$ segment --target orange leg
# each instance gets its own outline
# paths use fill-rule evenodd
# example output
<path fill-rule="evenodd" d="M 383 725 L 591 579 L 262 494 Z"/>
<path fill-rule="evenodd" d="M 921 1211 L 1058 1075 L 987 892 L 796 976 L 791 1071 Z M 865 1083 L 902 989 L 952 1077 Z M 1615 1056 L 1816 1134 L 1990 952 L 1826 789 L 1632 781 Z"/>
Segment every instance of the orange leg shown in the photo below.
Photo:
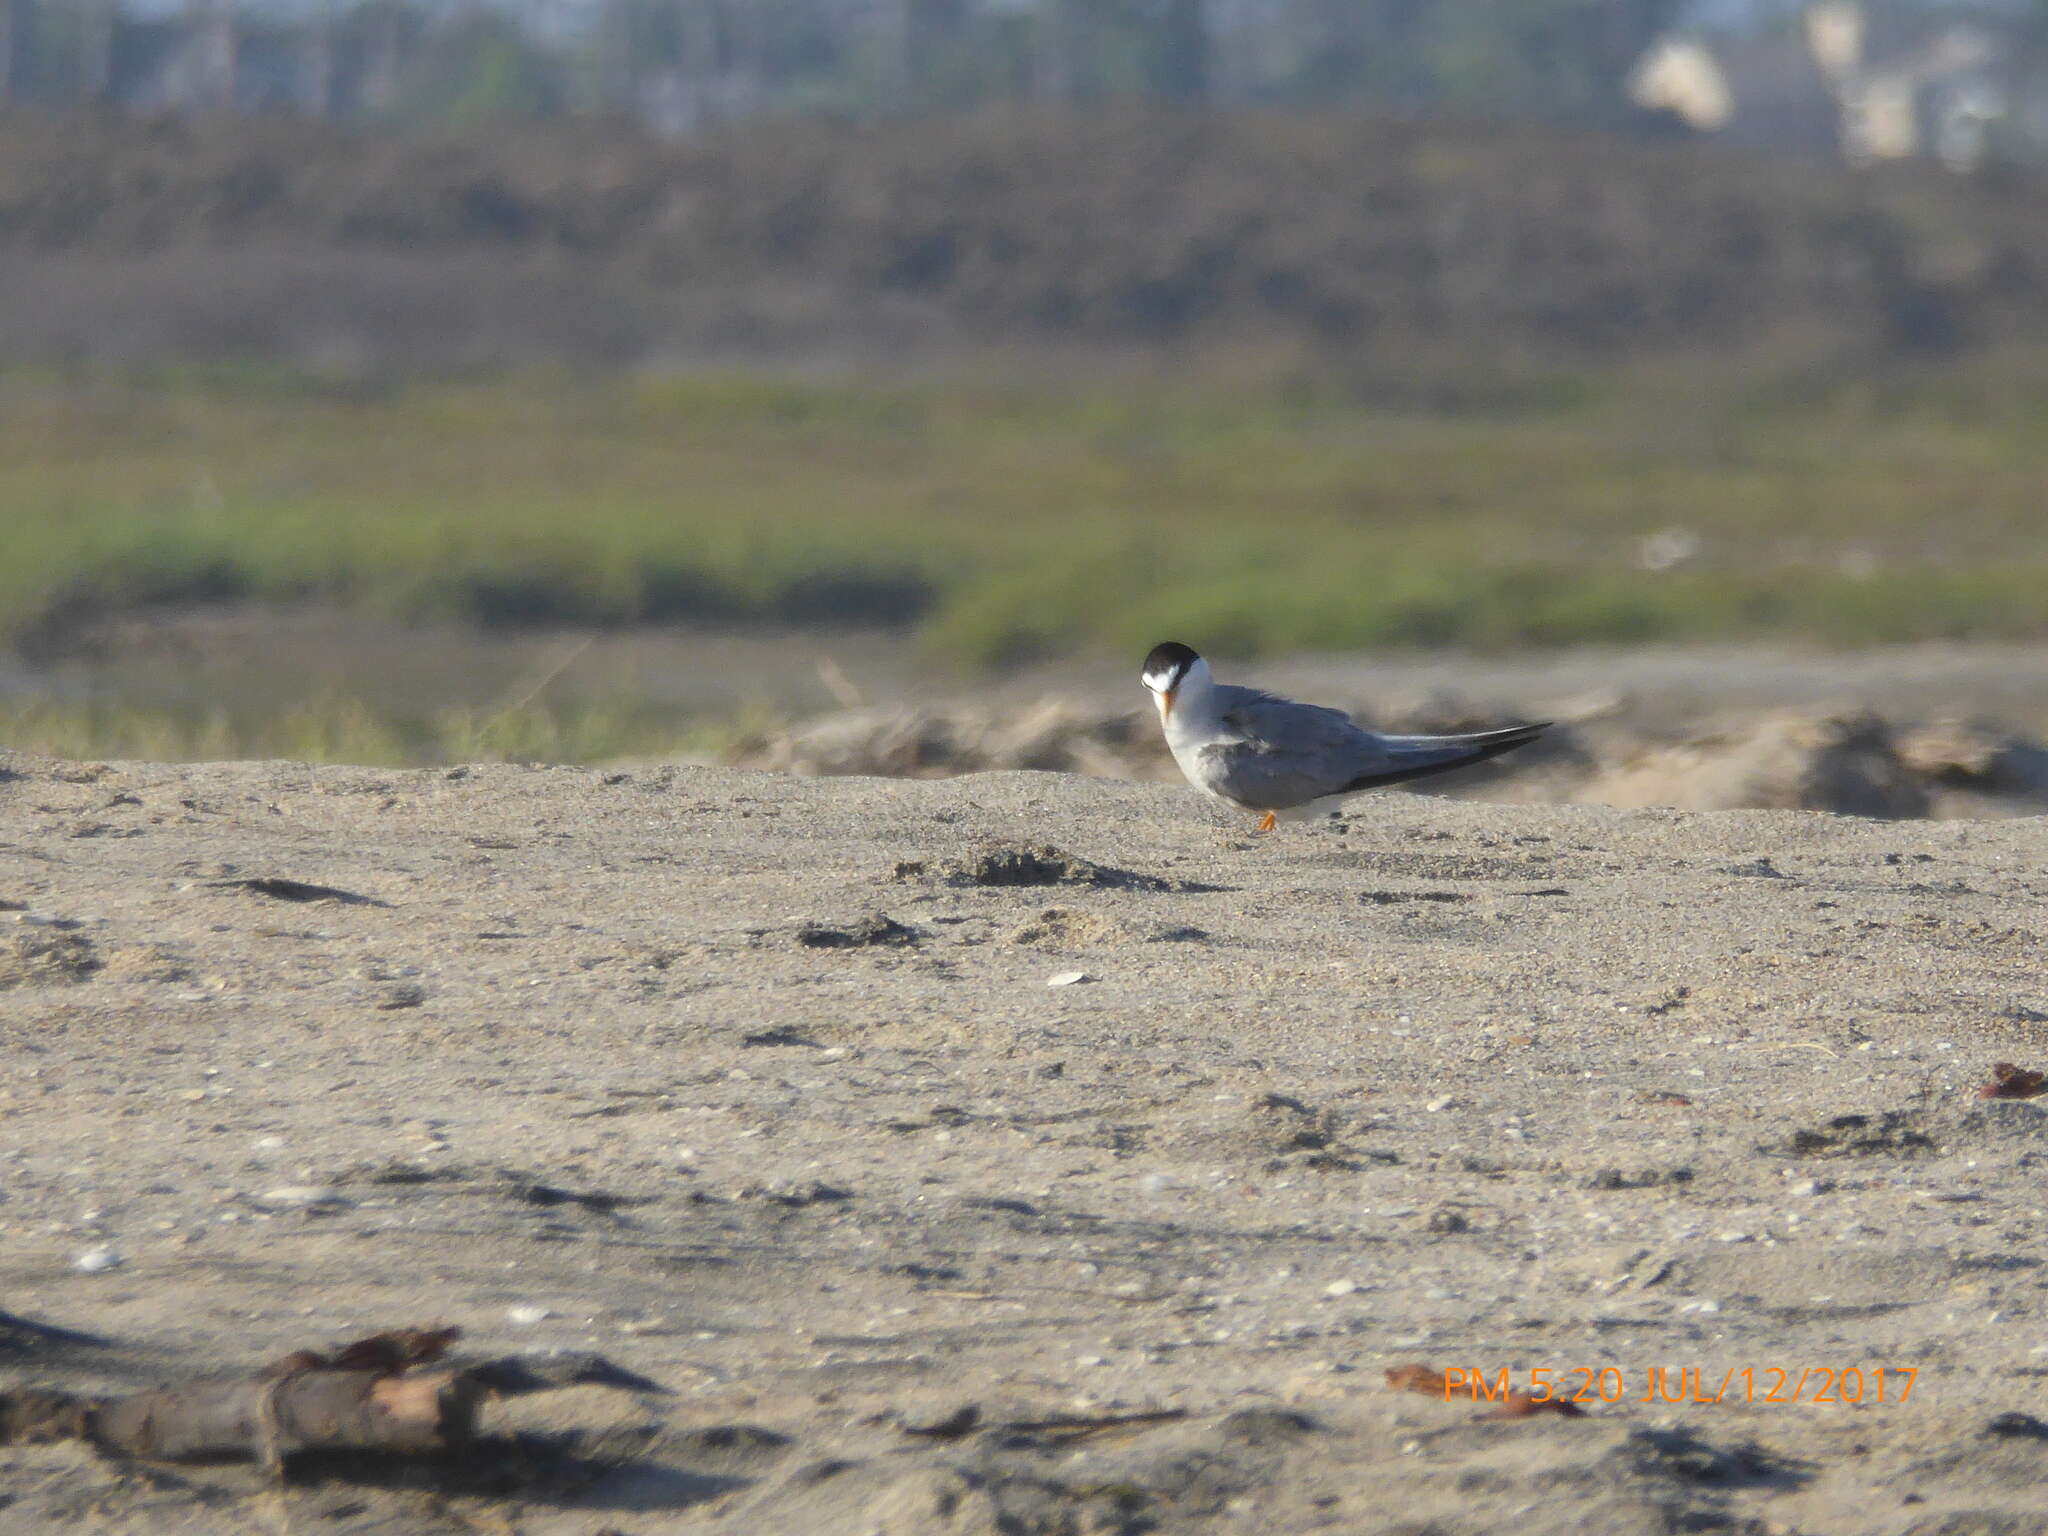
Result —
<path fill-rule="evenodd" d="M 1261 833 L 1271 832 L 1275 830 L 1277 823 L 1277 817 L 1275 812 L 1267 811 L 1255 831 Z"/>

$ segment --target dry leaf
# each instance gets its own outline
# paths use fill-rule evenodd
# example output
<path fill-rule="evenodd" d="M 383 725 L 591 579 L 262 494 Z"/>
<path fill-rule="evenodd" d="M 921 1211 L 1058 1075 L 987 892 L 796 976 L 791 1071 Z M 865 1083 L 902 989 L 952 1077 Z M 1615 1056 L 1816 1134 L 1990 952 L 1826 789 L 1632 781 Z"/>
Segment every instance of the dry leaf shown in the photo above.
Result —
<path fill-rule="evenodd" d="M 1978 1089 L 1978 1096 L 1984 1098 L 2028 1099 L 2038 1096 L 2048 1089 L 2048 1076 L 2040 1072 L 2022 1068 L 2010 1062 L 1999 1062 L 1992 1067 L 1990 1079 Z"/>
<path fill-rule="evenodd" d="M 1443 1372 L 1426 1364 L 1409 1363 L 1388 1369 L 1384 1372 L 1388 1387 L 1393 1390 L 1413 1392 L 1447 1399 L 1450 1395 Z"/>
<path fill-rule="evenodd" d="M 268 1379 L 313 1370 L 369 1371 L 381 1375 L 397 1375 L 415 1365 L 442 1358 L 450 1344 L 461 1335 L 458 1327 L 434 1329 L 397 1329 L 355 1340 L 325 1355 L 301 1348 L 270 1364 L 261 1374 Z"/>

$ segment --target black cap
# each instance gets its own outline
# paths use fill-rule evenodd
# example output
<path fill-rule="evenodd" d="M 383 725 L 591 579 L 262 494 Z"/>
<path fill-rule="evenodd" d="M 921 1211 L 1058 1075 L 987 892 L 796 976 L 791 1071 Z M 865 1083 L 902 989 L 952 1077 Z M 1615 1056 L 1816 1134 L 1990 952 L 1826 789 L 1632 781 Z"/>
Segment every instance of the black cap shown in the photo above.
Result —
<path fill-rule="evenodd" d="M 1187 671 L 1199 658 L 1197 653 L 1185 644 L 1169 641 L 1157 645 L 1148 653 L 1141 672 L 1143 678 L 1165 677 L 1177 686 Z"/>

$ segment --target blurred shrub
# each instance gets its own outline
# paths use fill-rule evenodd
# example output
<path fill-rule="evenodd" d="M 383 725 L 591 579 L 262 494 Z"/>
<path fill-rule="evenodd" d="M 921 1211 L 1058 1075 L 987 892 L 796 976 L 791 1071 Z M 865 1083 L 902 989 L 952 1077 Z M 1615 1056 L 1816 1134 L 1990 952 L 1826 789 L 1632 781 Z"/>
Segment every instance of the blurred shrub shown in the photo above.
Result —
<path fill-rule="evenodd" d="M 263 124 L 10 117 L 0 122 L 0 271 L 15 298 L 0 321 L 9 355 L 388 357 L 406 365 L 546 356 L 613 362 L 692 346 L 756 353 L 857 341 L 891 352 L 908 343 L 1091 341 L 1149 348 L 1265 339 L 1329 357 L 1395 357 L 1413 347 L 1479 358 L 1635 356 L 1678 349 L 1866 347 L 1876 354 L 1945 355 L 2048 330 L 2048 186 L 1991 183 L 1905 165 L 1866 175 L 1522 123 L 1508 127 L 1323 114 L 1107 112 L 1053 117 L 992 112 L 940 120 L 764 123 L 686 143 L 661 143 L 584 123 L 509 124 L 477 137 L 387 138 L 280 118 Z"/>

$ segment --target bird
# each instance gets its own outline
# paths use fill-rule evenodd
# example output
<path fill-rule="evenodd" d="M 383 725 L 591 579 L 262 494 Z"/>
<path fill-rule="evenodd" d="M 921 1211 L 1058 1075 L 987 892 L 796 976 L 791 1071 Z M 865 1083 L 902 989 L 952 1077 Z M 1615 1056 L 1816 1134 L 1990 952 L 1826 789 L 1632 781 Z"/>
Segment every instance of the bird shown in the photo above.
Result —
<path fill-rule="evenodd" d="M 1235 808 L 1263 815 L 1256 831 L 1272 832 L 1279 812 L 1477 763 L 1531 742 L 1551 724 L 1543 722 L 1469 734 L 1440 736 L 1383 735 L 1364 730 L 1339 710 L 1302 703 L 1256 689 L 1216 683 L 1206 660 L 1186 644 L 1170 641 L 1154 646 L 1145 659 L 1140 678 L 1158 709 L 1167 746 L 1187 780 L 1204 794 Z"/>

